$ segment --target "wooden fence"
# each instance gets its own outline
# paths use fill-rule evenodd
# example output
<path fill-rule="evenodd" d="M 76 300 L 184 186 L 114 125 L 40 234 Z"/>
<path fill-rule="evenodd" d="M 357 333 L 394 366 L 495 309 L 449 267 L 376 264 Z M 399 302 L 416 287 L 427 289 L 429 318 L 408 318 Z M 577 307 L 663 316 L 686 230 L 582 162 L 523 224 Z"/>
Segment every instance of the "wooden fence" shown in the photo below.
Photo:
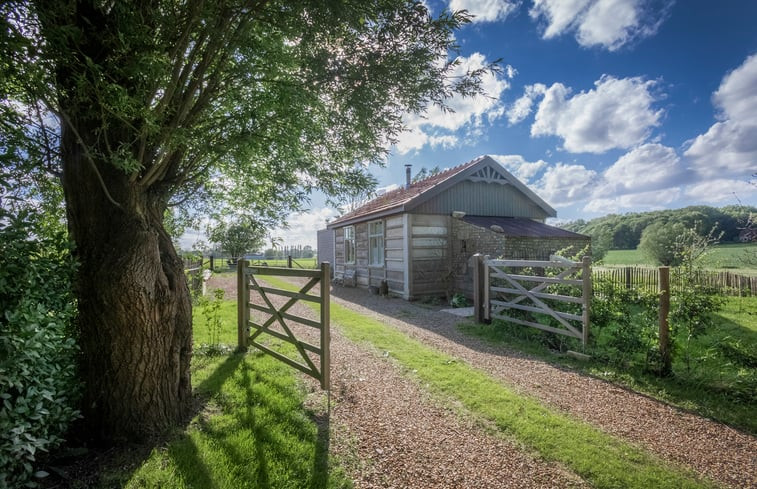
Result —
<path fill-rule="evenodd" d="M 247 260 L 238 260 L 237 265 L 238 293 L 238 346 L 240 350 L 246 350 L 248 346 L 252 346 L 320 381 L 322 389 L 329 389 L 330 351 L 330 265 L 326 262 L 322 263 L 320 270 L 303 270 L 275 267 L 249 266 Z M 261 285 L 259 278 L 265 276 L 302 277 L 310 279 L 296 292 Z M 299 301 L 309 301 L 320 305 L 320 316 L 318 320 L 298 316 L 288 311 Z M 319 331 L 319 344 L 313 345 L 297 337 L 297 329 L 292 327 L 297 324 L 313 328 Z M 296 353 L 293 357 L 276 348 L 277 339 L 294 346 Z M 289 298 L 282 306 L 275 306 L 274 296 Z M 263 315 L 257 322 L 251 320 L 251 309 Z M 309 292 L 320 283 L 320 291 L 317 296 Z M 257 301 L 251 300 L 251 293 L 257 293 Z M 317 358 L 312 360 L 311 355 Z"/>
<path fill-rule="evenodd" d="M 637 289 L 647 292 L 658 292 L 660 282 L 659 269 L 642 267 L 600 268 L 595 267 L 592 272 L 595 284 L 600 281 L 610 281 L 614 284 Z M 757 295 L 757 276 L 746 276 L 729 272 L 709 271 L 701 270 L 694 272 L 694 283 L 714 288 L 724 294 L 739 296 L 752 296 Z M 670 275 L 671 288 L 674 293 L 681 290 L 684 285 L 684 277 L 673 269 Z"/>
<path fill-rule="evenodd" d="M 552 258 L 548 261 L 508 260 L 492 260 L 477 253 L 474 257 L 474 311 L 477 322 L 488 322 L 492 317 L 513 323 L 580 339 L 585 347 L 589 333 L 589 312 L 592 293 L 591 262 L 589 257 L 585 257 L 582 262 L 574 262 L 566 259 Z M 529 316 L 529 319 L 513 317 L 511 310 L 528 312 L 548 319 L 549 324 L 540 321 L 537 316 Z M 550 287 L 556 285 L 564 286 L 560 292 L 550 291 Z M 555 270 L 553 274 L 547 274 L 545 270 Z M 582 306 L 575 312 L 575 305 Z M 574 304 L 573 308 L 565 304 Z"/>

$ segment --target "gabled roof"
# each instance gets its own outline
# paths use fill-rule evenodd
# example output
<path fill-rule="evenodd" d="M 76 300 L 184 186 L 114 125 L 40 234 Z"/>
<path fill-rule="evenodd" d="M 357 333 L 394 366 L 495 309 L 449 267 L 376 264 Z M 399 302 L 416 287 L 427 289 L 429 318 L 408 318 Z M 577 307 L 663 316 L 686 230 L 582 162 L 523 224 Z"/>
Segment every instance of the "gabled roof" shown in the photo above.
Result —
<path fill-rule="evenodd" d="M 484 155 L 464 164 L 454 167 L 412 184 L 386 193 L 371 200 L 357 209 L 340 217 L 328 224 L 328 228 L 338 227 L 353 223 L 407 211 L 437 195 L 453 185 L 464 180 L 495 182 L 502 184 L 509 184 L 521 192 L 539 207 L 543 209 L 548 216 L 556 217 L 556 211 L 534 193 L 496 161 L 488 155 Z"/>

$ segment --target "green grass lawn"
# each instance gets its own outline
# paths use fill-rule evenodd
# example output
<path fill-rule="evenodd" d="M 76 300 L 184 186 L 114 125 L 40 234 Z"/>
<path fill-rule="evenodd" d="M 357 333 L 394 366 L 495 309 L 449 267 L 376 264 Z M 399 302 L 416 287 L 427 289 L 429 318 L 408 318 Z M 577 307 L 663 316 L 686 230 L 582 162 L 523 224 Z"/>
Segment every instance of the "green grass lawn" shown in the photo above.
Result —
<path fill-rule="evenodd" d="M 745 257 L 748 251 L 754 252 L 757 247 L 757 244 L 750 244 L 725 244 L 714 246 L 710 254 L 705 257 L 702 264 L 705 268 L 712 269 L 721 269 L 749 275 L 757 274 L 757 265 L 745 263 Z M 612 250 L 608 251 L 603 261 L 605 265 L 612 266 L 630 266 L 634 265 L 647 266 L 654 266 L 654 264 L 637 249 L 633 250 Z"/>
<path fill-rule="evenodd" d="M 545 459 L 559 462 L 585 479 L 595 488 L 664 488 L 713 487 L 712 484 L 667 463 L 639 448 L 604 433 L 593 427 L 547 407 L 535 399 L 517 394 L 509 387 L 454 357 L 429 347 L 389 326 L 336 304 L 331 304 L 331 320 L 352 341 L 368 345 L 397 361 L 409 374 L 449 403 L 460 406 L 469 413 L 493 424 L 501 435 L 529 447 Z M 296 288 L 281 279 L 266 277 L 266 281 L 277 287 L 292 290 Z"/>
<path fill-rule="evenodd" d="M 199 411 L 186 428 L 175 433 L 165 444 L 153 449 L 147 458 L 133 471 L 116 470 L 103 474 L 101 487 L 189 489 L 194 488 L 262 488 L 350 488 L 353 484 L 328 457 L 329 425 L 325 407 L 305 408 L 306 393 L 300 376 L 292 369 L 266 355 L 251 352 L 246 354 L 203 355 L 195 353 L 192 366 L 192 377 L 195 394 L 202 400 Z M 218 339 L 228 345 L 236 345 L 236 302 L 223 301 L 219 310 L 222 326 Z M 199 309 L 194 310 L 194 341 L 197 349 L 210 342 L 210 334 Z"/>

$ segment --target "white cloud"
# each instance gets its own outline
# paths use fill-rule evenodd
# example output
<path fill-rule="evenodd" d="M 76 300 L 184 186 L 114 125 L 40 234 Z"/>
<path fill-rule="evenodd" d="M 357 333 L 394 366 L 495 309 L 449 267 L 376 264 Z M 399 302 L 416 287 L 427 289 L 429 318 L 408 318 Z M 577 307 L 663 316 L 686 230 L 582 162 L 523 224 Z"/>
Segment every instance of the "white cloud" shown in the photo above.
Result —
<path fill-rule="evenodd" d="M 737 198 L 744 201 L 753 201 L 752 199 L 757 198 L 757 188 L 744 180 L 720 179 L 714 179 L 705 181 L 688 187 L 685 192 L 685 195 L 699 202 L 712 203 L 733 203 Z"/>
<path fill-rule="evenodd" d="M 545 26 L 542 35 L 544 39 L 550 39 L 569 32 L 573 32 L 580 46 L 589 47 L 597 46 L 613 51 L 635 40 L 654 35 L 661 24 L 666 19 L 673 0 L 656 1 L 650 0 L 535 0 L 529 12 L 532 19 L 542 22 Z"/>
<path fill-rule="evenodd" d="M 517 178 L 522 182 L 527 183 L 542 170 L 547 167 L 547 163 L 543 160 L 538 160 L 534 162 L 527 162 L 522 155 L 489 155 L 494 159 L 500 163 Z"/>
<path fill-rule="evenodd" d="M 720 86 L 713 96 L 714 104 L 722 110 L 724 119 L 734 120 L 744 125 L 757 125 L 757 53 L 746 59 L 742 65 L 725 76 L 722 81 Z"/>
<path fill-rule="evenodd" d="M 659 125 L 663 112 L 652 107 L 657 97 L 651 92 L 657 83 L 637 77 L 619 79 L 606 75 L 595 82 L 596 88 L 569 98 L 570 89 L 559 83 L 554 84 L 546 90 L 544 97 L 538 108 L 531 130 L 531 136 L 554 135 L 561 137 L 564 141 L 564 149 L 571 152 L 581 152 L 600 153 L 616 148 L 629 148 L 646 140 L 649 136 L 652 128 Z"/>
<path fill-rule="evenodd" d="M 525 86 L 523 95 L 519 98 L 508 108 L 506 112 L 509 124 L 513 125 L 518 123 L 525 119 L 531 112 L 533 104 L 536 98 L 544 94 L 547 88 L 544 84 L 539 83 Z"/>
<path fill-rule="evenodd" d="M 603 173 L 604 182 L 597 188 L 595 195 L 600 196 L 619 195 L 667 188 L 678 185 L 682 182 L 685 176 L 685 172 L 680 159 L 673 148 L 667 147 L 657 143 L 648 143 L 635 148 L 622 156 Z"/>
<path fill-rule="evenodd" d="M 590 200 L 583 209 L 588 212 L 594 212 L 604 214 L 626 211 L 631 209 L 638 210 L 653 210 L 665 208 L 680 198 L 681 194 L 680 188 L 671 188 L 664 191 L 654 191 L 631 193 L 611 198 L 598 198 Z"/>
<path fill-rule="evenodd" d="M 555 207 L 564 207 L 584 200 L 591 194 L 597 179 L 597 173 L 581 165 L 571 165 L 559 163 L 553 167 L 548 168 L 534 187 L 535 193 Z"/>
<path fill-rule="evenodd" d="M 484 94 L 470 97 L 455 96 L 447 102 L 452 111 L 445 111 L 435 106 L 430 107 L 424 115 L 406 115 L 404 121 L 408 130 L 399 136 L 396 148 L 399 154 L 405 154 L 411 151 L 423 148 L 426 144 L 450 147 L 458 145 L 460 139 L 456 132 L 463 131 L 468 141 L 473 141 L 482 134 L 481 127 L 485 121 L 490 122 L 504 115 L 504 108 L 501 102 L 501 95 L 509 86 L 508 80 L 502 78 L 496 73 L 486 73 L 481 81 Z M 455 71 L 449 75 L 453 78 L 463 76 L 468 72 L 484 68 L 488 63 L 484 55 L 477 52 L 468 57 L 461 57 Z"/>
<path fill-rule="evenodd" d="M 719 88 L 713 95 L 713 102 L 719 110 L 720 121 L 712 125 L 707 132 L 696 137 L 684 153 L 690 160 L 693 170 L 705 178 L 721 177 L 747 177 L 757 169 L 757 53 L 747 58 L 743 64 L 724 77 Z"/>
<path fill-rule="evenodd" d="M 449 4 L 450 10 L 467 10 L 473 17 L 472 22 L 491 22 L 505 20 L 519 5 L 520 1 L 504 0 L 451 0 Z"/>

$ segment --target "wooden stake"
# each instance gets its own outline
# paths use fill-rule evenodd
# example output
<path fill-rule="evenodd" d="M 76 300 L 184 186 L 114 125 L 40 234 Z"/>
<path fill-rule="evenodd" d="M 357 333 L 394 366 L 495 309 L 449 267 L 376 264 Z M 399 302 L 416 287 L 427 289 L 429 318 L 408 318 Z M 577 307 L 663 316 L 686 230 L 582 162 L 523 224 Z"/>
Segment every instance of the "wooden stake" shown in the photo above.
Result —
<path fill-rule="evenodd" d="M 672 363 L 670 347 L 670 336 L 668 319 L 670 307 L 670 267 L 659 267 L 659 282 L 660 296 L 659 319 L 659 344 L 661 359 L 661 367 L 660 374 L 667 377 L 672 371 Z"/>

